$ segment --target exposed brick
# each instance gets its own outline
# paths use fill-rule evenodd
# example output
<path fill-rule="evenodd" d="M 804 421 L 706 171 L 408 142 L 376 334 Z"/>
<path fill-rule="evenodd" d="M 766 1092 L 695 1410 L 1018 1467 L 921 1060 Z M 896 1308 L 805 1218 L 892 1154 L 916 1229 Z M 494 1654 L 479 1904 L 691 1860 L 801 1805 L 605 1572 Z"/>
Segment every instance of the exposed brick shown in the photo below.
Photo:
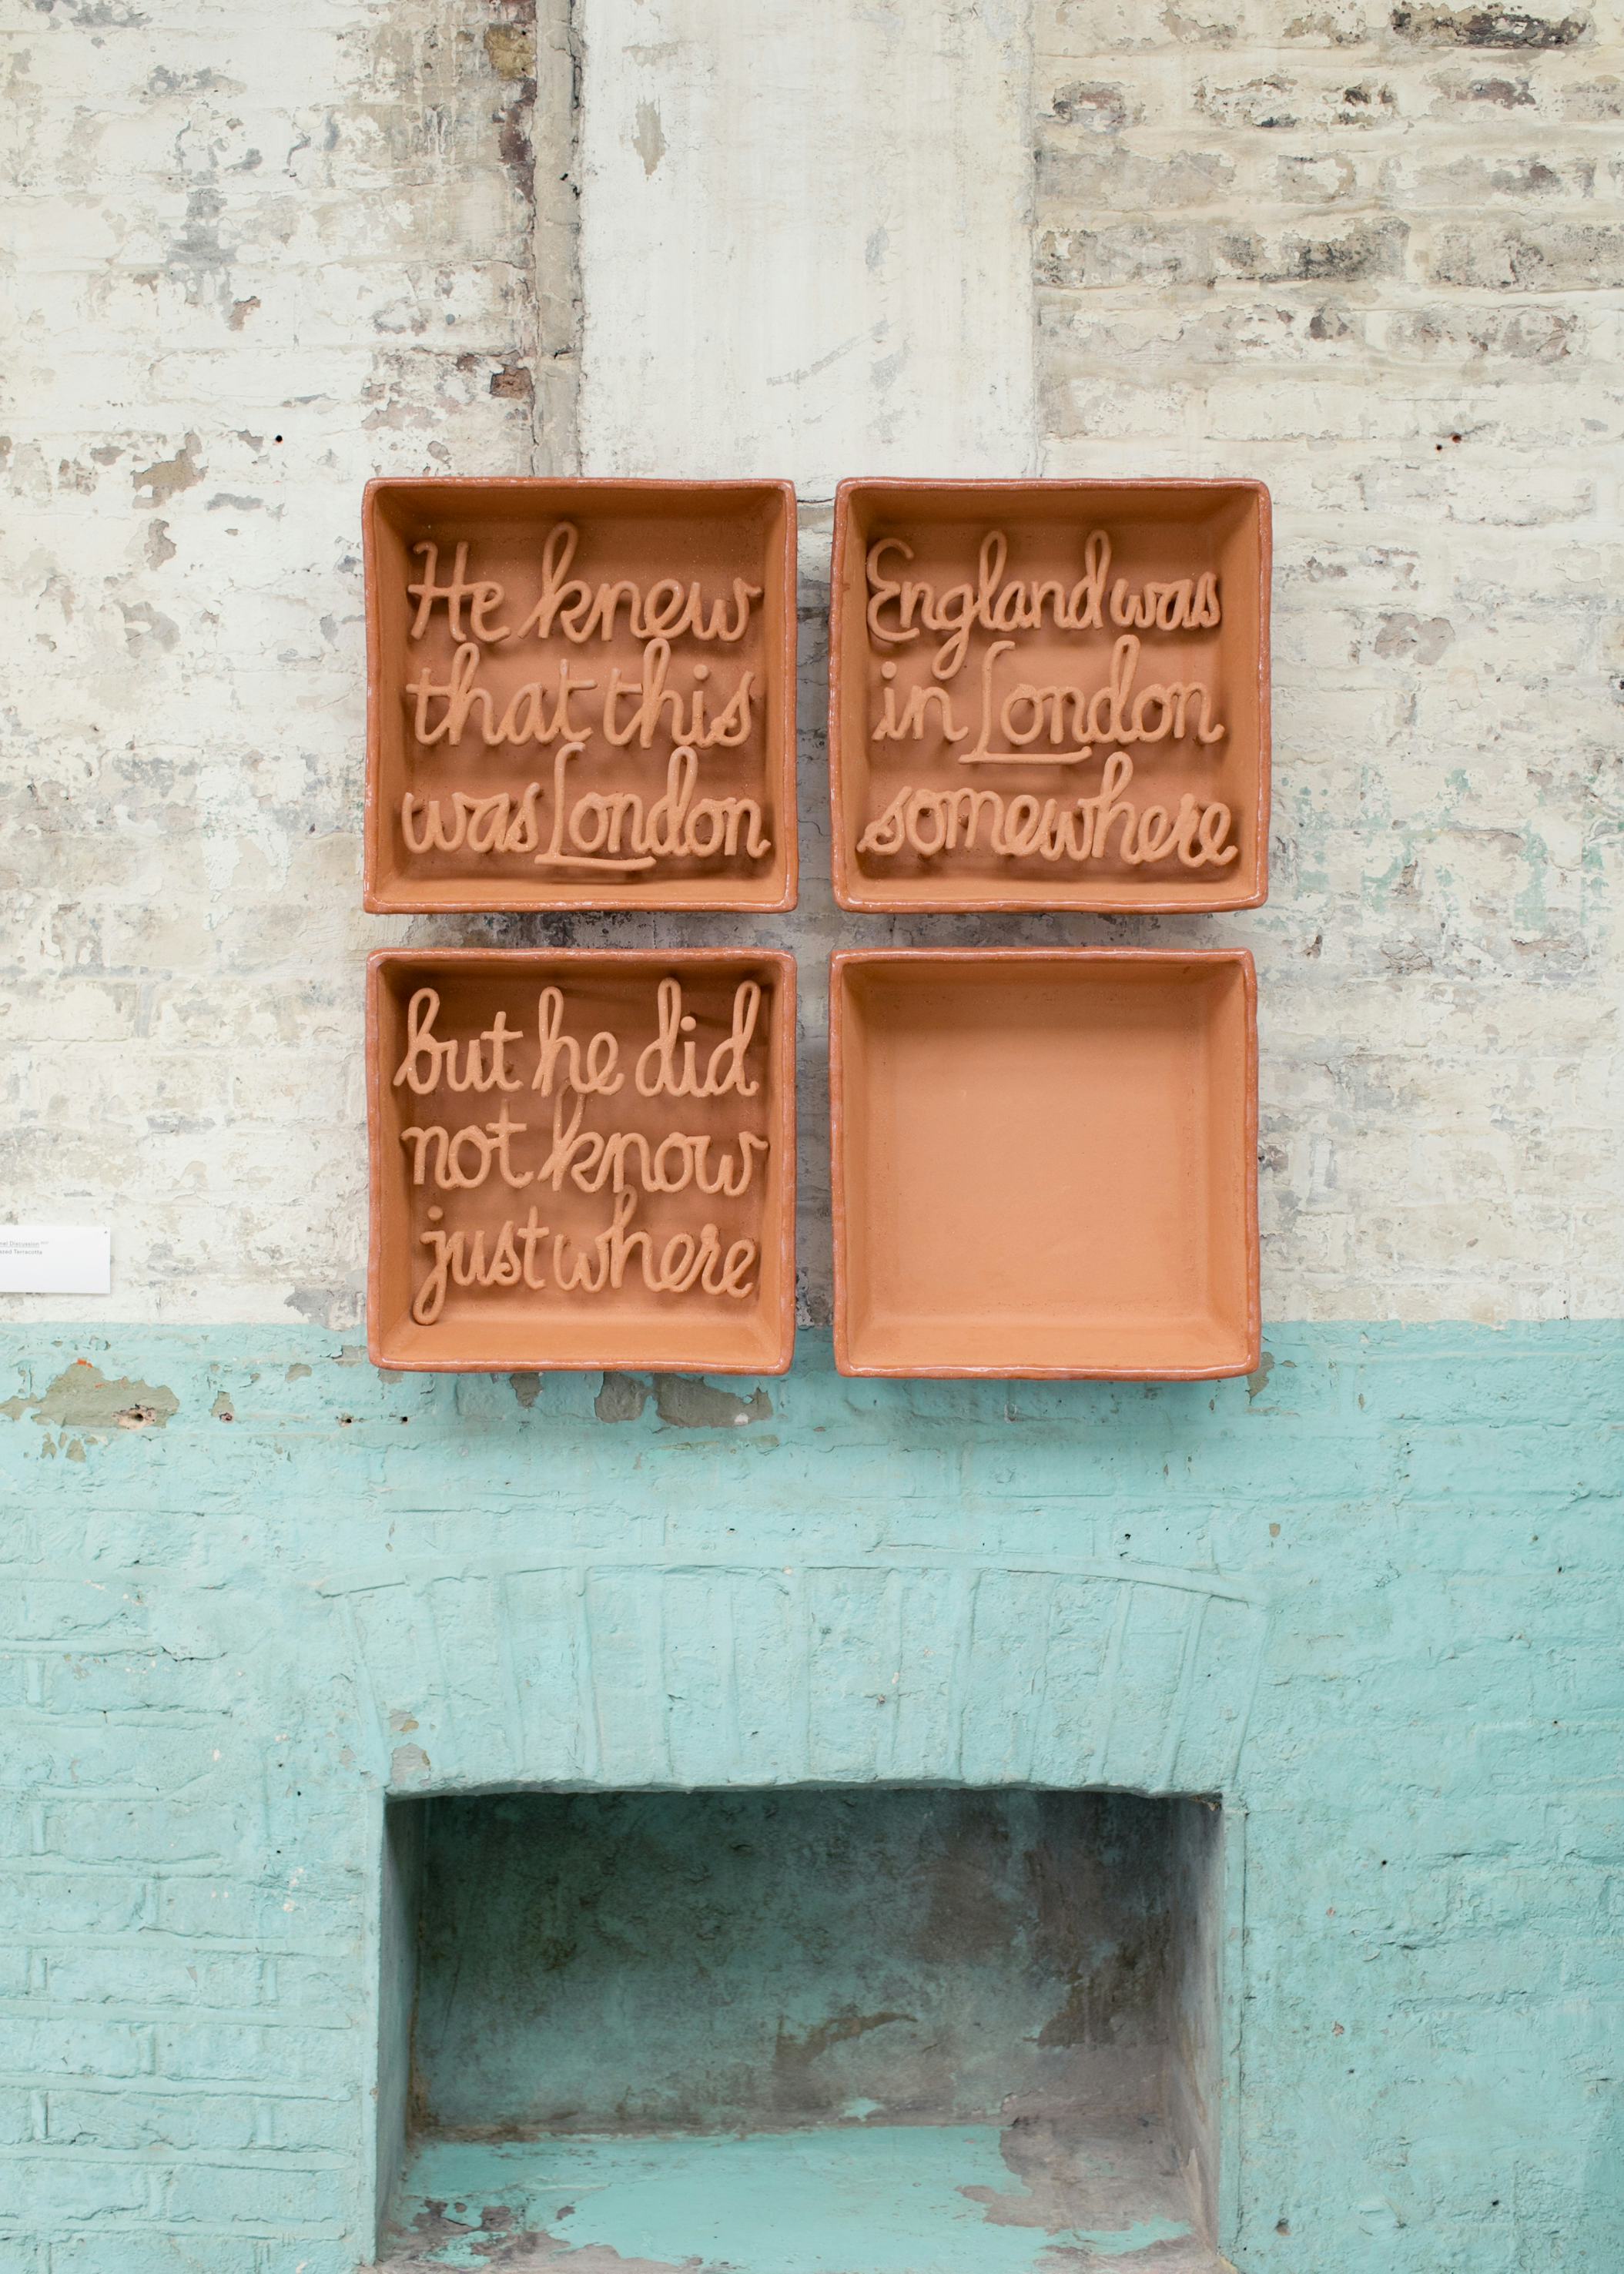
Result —
<path fill-rule="evenodd" d="M 1583 222 L 1521 222 L 1507 227 L 1480 221 L 1471 228 L 1455 227 L 1438 231 L 1424 262 L 1429 278 L 1435 285 L 1519 291 L 1614 291 L 1624 282 L 1624 224 Z"/>
<path fill-rule="evenodd" d="M 360 1186 L 353 1019 L 344 1019 L 344 1060 L 306 1055 L 338 970 L 351 998 L 364 947 L 354 862 L 361 691 L 358 492 L 366 475 L 456 464 L 527 471 L 538 406 L 515 377 L 541 364 L 550 417 L 563 363 L 536 356 L 535 184 L 524 122 L 537 83 L 504 80 L 483 38 L 490 10 L 470 0 L 410 0 L 387 11 L 297 2 L 274 26 L 199 11 L 163 21 L 132 8 L 34 11 L 16 56 L 27 95 L 15 246 L 25 272 L 5 479 L 22 553 L 11 590 L 34 658 L 12 689 L 17 733 L 10 910 L 9 1031 L 32 1036 L 30 1068 L 0 1148 L 11 1206 L 117 1217 L 120 1291 L 152 1310 L 201 1299 L 219 1317 L 304 1303 L 349 1322 L 357 1312 L 359 1253 L 335 1229 Z M 290 1143 L 321 1159 L 322 1206 L 276 1173 Z M 86 699 L 108 667 L 140 674 L 141 726 L 120 698 Z M 34 1316 L 70 1315 L 75 1306 L 35 1298 Z M 540 202 L 551 214 L 557 168 L 545 169 Z M 233 1017 L 222 981 L 254 1010 Z"/>
<path fill-rule="evenodd" d="M 1550 1152 L 1561 1087 L 1529 1081 L 1513 1099 L 1500 1049 L 1485 1040 L 1524 994 L 1578 1013 L 1568 1066 L 1616 1089 L 1620 1039 L 1607 995 L 1619 939 L 1589 878 L 1613 873 L 1615 826 L 1604 794 L 1578 769 L 1514 775 L 1504 750 L 1511 720 L 1538 715 L 1547 745 L 1605 748 L 1616 741 L 1615 671 L 1597 634 L 1617 566 L 1572 553 L 1605 530 L 1604 456 L 1615 440 L 1620 228 L 1606 127 L 1620 115 L 1619 25 L 1588 7 L 1364 6 L 1157 14 L 1052 3 L 1039 9 L 1038 335 L 1050 473 L 1262 472 L 1275 500 L 1275 896 L 1246 930 L 1268 1002 L 1306 988 L 1312 1014 L 1274 1028 L 1265 1084 L 1265 1299 L 1288 1312 L 1494 1317 L 1618 1309 L 1617 1285 Z M 1407 1067 L 1370 1079 L 1407 989 L 1440 968 L 1476 983 L 1463 1051 L 1440 1055 L 1435 1035 L 1404 1042 Z M 1515 1204 L 1470 1228 L 1450 1190 L 1451 1162 L 1490 1129 L 1515 1133 Z M 1474 794 L 1507 784 L 1502 836 L 1403 794 L 1430 748 Z M 1312 563 L 1362 548 L 1409 561 L 1405 595 L 1337 589 Z M 1319 776 L 1342 715 L 1376 682 L 1401 698 L 1351 731 L 1357 772 Z M 1497 532 L 1563 541 L 1538 569 L 1496 575 Z M 1612 1134 L 1601 1130 L 1581 1176 L 1624 1191 Z M 1358 1065 L 1359 1081 L 1324 1094 L 1327 1063 Z M 1297 932 L 1321 943 L 1312 963 L 1292 965 Z M 1348 991 L 1367 975 L 1380 996 Z"/>

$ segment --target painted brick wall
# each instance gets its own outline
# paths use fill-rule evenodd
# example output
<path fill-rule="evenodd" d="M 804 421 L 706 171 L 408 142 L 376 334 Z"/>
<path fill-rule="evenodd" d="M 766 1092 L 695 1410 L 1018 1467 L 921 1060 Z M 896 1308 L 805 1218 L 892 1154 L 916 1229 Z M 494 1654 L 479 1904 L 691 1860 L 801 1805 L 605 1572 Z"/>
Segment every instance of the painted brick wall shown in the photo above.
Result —
<path fill-rule="evenodd" d="M 737 1778 L 941 1773 L 932 1747 L 974 1694 L 982 1740 L 959 1772 L 977 1782 L 1072 1771 L 1150 1789 L 1221 1786 L 1247 1822 L 1237 2264 L 1263 2274 L 1522 2274 L 1624 2263 L 1624 2117 L 1617 2090 L 1624 1806 L 1617 1615 L 1624 1480 L 1616 1430 L 1617 1327 L 1325 1328 L 1279 1336 L 1259 1382 L 1163 1388 L 841 1382 L 816 1337 L 793 1375 L 745 1397 L 669 1380 L 386 1379 L 312 1328 L 14 1336 L 19 1389 L 0 1427 L 14 1585 L 6 1589 L 0 2028 L 0 2268 L 19 2274 L 351 2274 L 365 2248 L 380 1796 L 535 1773 L 680 1784 L 729 1743 L 711 1706 L 723 1608 L 747 1673 Z M 564 1660 L 535 1643 L 561 1573 L 602 1664 L 608 1754 L 576 1760 Z M 1212 1599 L 1197 1657 L 1168 1645 L 1164 1609 L 1193 1591 Z M 1062 1602 L 1069 1639 L 1045 1697 L 1033 1605 Z M 766 1641 L 729 1575 L 778 1574 Z M 806 1654 L 778 1622 L 800 1602 Z"/>
<path fill-rule="evenodd" d="M 10 11 L 4 36 L 14 139 L 6 440 L 6 950 L 4 1180 L 11 1220 L 115 1221 L 118 1313 L 156 1317 L 357 1316 L 363 1156 L 357 1004 L 363 953 L 387 934 L 359 915 L 357 845 L 363 700 L 358 495 L 372 472 L 531 467 L 542 342 L 530 145 L 538 80 L 568 91 L 568 58 L 542 54 L 527 0 L 297 0 L 268 11 L 193 0 L 179 11 L 69 1 Z M 4 1299 L 10 1316 L 77 1314 L 80 1300 Z"/>
<path fill-rule="evenodd" d="M 1266 1315 L 1505 1318 L 1620 1312 L 1620 737 L 1624 691 L 1620 524 L 1624 49 L 1614 9 L 1229 4 L 1154 10 L 1101 0 L 1039 0 L 1037 268 L 1045 471 L 1057 475 L 1158 471 L 1260 474 L 1273 487 L 1276 532 L 1274 862 L 1269 907 L 1224 930 L 1259 946 L 1262 987 Z"/>
<path fill-rule="evenodd" d="M 914 1740 L 879 1727 L 874 1663 L 945 1620 L 1006 1743 L 961 1764 L 970 1780 L 1072 1773 L 1152 1789 L 1216 1783 L 1248 1821 L 1236 2263 L 1246 2274 L 1544 2274 L 1624 2264 L 1620 1565 L 1619 118 L 1624 113 L 1616 9 L 745 5 L 771 127 L 728 141 L 700 132 L 731 1 L 289 0 L 273 11 L 44 0 L 4 26 L 16 102 L 6 698 L 6 1214 L 110 1219 L 117 1291 L 109 1303 L 0 1298 L 0 2274 L 351 2274 L 369 2246 L 370 2068 L 382 1791 L 419 1792 L 560 1759 L 566 1707 L 491 1689 L 491 1602 L 561 1686 L 558 1652 L 536 1651 L 547 1588 L 596 1600 L 623 1674 L 605 1776 L 680 1777 L 715 1759 L 712 1597 L 735 1567 L 789 1570 L 806 1608 L 807 1746 L 737 1773 L 876 1775 Z M 771 398 L 784 447 L 807 442 L 802 553 L 804 907 L 765 935 L 803 956 L 804 1319 L 827 1318 L 818 960 L 837 935 L 822 874 L 822 620 L 831 440 L 964 448 L 1014 471 L 1258 471 L 1278 510 L 1275 899 L 1254 917 L 1136 928 L 1258 950 L 1264 983 L 1266 1367 L 1252 1383 L 1163 1390 L 840 1383 L 812 1331 L 783 1382 L 382 1381 L 354 1333 L 363 1272 L 357 914 L 361 640 L 356 511 L 367 472 L 638 467 L 652 366 L 590 316 L 616 305 L 617 229 L 689 263 L 718 357 L 685 365 L 668 427 L 718 433 L 715 368 Z M 808 116 L 800 176 L 838 187 L 895 105 L 881 65 L 930 39 L 954 133 L 875 170 L 885 242 L 831 192 L 831 227 L 796 237 L 815 311 L 782 358 L 751 278 L 773 261 L 773 163 Z M 896 245 L 936 262 L 963 334 L 970 281 L 1017 272 L 981 345 L 996 378 L 977 424 L 900 374 Z M 1026 1579 L 1044 1600 L 1081 1591 L 1103 1649 L 1036 1704 Z M 931 927 L 931 937 L 1120 937 L 1098 920 Z M 910 1656 L 898 1705 L 909 1731 L 940 1710 L 938 1686 Z M 772 1715 L 786 1678 L 760 1652 L 754 1694 Z"/>
<path fill-rule="evenodd" d="M 711 0 L 652 15 L 645 0 L 295 0 L 258 26 L 198 0 L 162 25 L 139 7 L 59 4 L 19 15 L 7 37 L 20 124 L 10 443 L 11 768 L 6 1189 L 18 1215 L 114 1221 L 117 1292 L 103 1316 L 357 1322 L 363 1272 L 357 983 L 363 951 L 400 930 L 357 913 L 362 686 L 357 501 L 370 471 L 516 471 L 575 462 L 575 338 L 584 322 L 579 430 L 589 471 L 793 472 L 802 485 L 803 907 L 764 935 L 803 961 L 803 1320 L 829 1316 L 822 964 L 828 948 L 901 929 L 835 918 L 828 890 L 821 729 L 830 488 L 849 471 L 1247 471 L 1273 484 L 1277 530 L 1275 897 L 1253 917 L 1139 924 L 1132 937 L 1248 942 L 1263 975 L 1265 1315 L 1485 1319 L 1619 1314 L 1621 1171 L 1619 438 L 1624 49 L 1617 11 L 1214 5 L 1170 12 L 1073 0 L 949 9 L 913 0 L 806 31 L 804 10 Z M 932 938 L 1121 937 L 1108 921 L 935 923 Z M 11 1299 L 13 1318 L 72 1317 L 75 1303 Z M 513 922 L 461 930 L 516 942 L 544 929 Z"/>

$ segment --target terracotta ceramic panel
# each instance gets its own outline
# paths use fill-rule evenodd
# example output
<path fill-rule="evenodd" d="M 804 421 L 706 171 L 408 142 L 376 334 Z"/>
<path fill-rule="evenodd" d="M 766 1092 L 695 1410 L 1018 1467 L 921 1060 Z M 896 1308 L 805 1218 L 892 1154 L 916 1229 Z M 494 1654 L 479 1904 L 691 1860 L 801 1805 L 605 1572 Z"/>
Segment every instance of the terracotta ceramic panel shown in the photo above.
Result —
<path fill-rule="evenodd" d="M 842 906 L 869 910 L 1035 908 L 1196 910 L 1253 907 L 1266 899 L 1268 808 L 1270 516 L 1267 489 L 1252 481 L 987 482 L 847 481 L 838 494 L 832 588 L 830 734 L 834 885 Z"/>
<path fill-rule="evenodd" d="M 369 663 L 365 905 L 375 911 L 558 908 L 783 909 L 794 905 L 796 877 L 794 772 L 795 503 L 787 482 L 410 478 L 372 483 L 364 508 Z"/>
<path fill-rule="evenodd" d="M 430 1371 L 635 1368 L 715 1373 L 782 1373 L 791 1362 L 793 1333 L 794 966 L 789 955 L 744 951 L 520 952 L 384 950 L 369 960 L 368 1066 L 372 1218 L 368 1307 L 371 1358 L 380 1367 Z"/>
<path fill-rule="evenodd" d="M 1183 1379 L 1253 1371 L 1259 1350 L 1256 1155 L 1256 991 L 1252 959 L 1244 951 L 1167 953 L 1120 950 L 898 951 L 836 954 L 831 989 L 832 1167 L 836 1264 L 836 1360 L 843 1374 Z"/>

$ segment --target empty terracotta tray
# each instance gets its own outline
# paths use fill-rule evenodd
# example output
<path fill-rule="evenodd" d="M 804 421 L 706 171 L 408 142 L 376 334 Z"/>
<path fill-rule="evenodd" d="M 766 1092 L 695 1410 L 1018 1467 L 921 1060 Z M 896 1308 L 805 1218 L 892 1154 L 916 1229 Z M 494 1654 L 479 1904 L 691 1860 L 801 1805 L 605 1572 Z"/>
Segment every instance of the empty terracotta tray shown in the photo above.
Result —
<path fill-rule="evenodd" d="M 1248 953 L 1081 950 L 886 951 L 836 954 L 831 962 L 831 1046 L 837 1366 L 846 1374 L 1185 1378 L 1250 1373 L 1259 1361 L 1255 975 Z"/>
<path fill-rule="evenodd" d="M 634 1368 L 711 1373 L 781 1374 L 791 1362 L 793 1333 L 794 966 L 790 955 L 745 951 L 506 952 L 382 950 L 369 960 L 367 1051 L 371 1158 L 370 1357 L 381 1367 L 429 1371 Z"/>
<path fill-rule="evenodd" d="M 861 910 L 1217 910 L 1257 906 L 1266 898 L 1268 808 L 1270 516 L 1267 491 L 1255 480 L 926 482 L 849 480 L 838 492 L 831 605 L 830 736 L 834 887 L 841 906 Z"/>
<path fill-rule="evenodd" d="M 375 911 L 556 908 L 783 909 L 794 905 L 795 500 L 788 482 L 432 478 L 373 481 L 364 512 L 369 670 L 365 905 Z"/>

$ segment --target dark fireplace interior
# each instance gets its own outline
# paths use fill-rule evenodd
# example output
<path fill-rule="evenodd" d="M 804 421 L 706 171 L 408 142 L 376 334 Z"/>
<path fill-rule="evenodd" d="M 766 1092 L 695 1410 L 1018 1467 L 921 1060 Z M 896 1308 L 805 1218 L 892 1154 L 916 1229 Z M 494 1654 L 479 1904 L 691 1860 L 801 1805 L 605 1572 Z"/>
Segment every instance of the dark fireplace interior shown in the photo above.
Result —
<path fill-rule="evenodd" d="M 863 1788 L 504 1793 L 391 1804 L 380 2101 L 387 2264 L 452 2264 L 482 2234 L 525 2254 L 503 2264 L 563 2267 L 590 2248 L 645 2266 L 724 2263 L 763 2274 L 841 2263 L 808 2222 L 873 2229 L 864 2189 L 914 2197 L 897 2263 L 1003 2267 L 1010 2249 L 1066 2248 L 1068 2238 L 1148 2237 L 1135 2267 L 1209 2267 L 1216 2169 L 1223 1815 L 1211 1801 L 1093 1791 Z"/>

